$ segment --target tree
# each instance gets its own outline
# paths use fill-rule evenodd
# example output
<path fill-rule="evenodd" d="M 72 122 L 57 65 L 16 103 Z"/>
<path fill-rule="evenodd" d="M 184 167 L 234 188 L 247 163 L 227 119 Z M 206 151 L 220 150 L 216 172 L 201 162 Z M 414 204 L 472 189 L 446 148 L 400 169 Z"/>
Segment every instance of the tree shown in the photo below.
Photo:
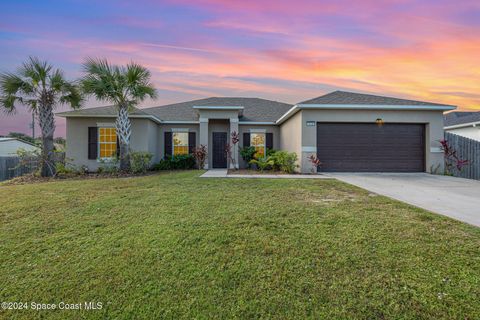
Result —
<path fill-rule="evenodd" d="M 53 111 L 58 105 L 67 105 L 74 109 L 79 108 L 83 100 L 81 93 L 75 82 L 70 82 L 65 79 L 63 73 L 60 69 L 56 69 L 46 61 L 42 61 L 35 57 L 30 57 L 27 62 L 23 63 L 18 69 L 16 73 L 5 72 L 0 74 L 0 108 L 10 114 L 14 113 L 18 105 L 24 105 L 37 117 L 41 129 L 42 137 L 41 176 L 52 176 L 55 174 L 53 137 L 55 128 L 54 114 Z"/>
<path fill-rule="evenodd" d="M 129 63 L 126 67 L 112 65 L 105 59 L 101 59 L 87 58 L 83 65 L 85 76 L 81 79 L 82 89 L 85 94 L 92 95 L 99 100 L 113 103 L 117 108 L 116 131 L 120 146 L 120 169 L 123 171 L 128 171 L 130 167 L 129 156 L 129 147 L 131 132 L 131 123 L 129 117 L 129 112 L 136 106 L 147 98 L 156 98 L 156 91 L 150 81 L 151 75 L 149 71 L 140 65 L 133 62 Z"/>

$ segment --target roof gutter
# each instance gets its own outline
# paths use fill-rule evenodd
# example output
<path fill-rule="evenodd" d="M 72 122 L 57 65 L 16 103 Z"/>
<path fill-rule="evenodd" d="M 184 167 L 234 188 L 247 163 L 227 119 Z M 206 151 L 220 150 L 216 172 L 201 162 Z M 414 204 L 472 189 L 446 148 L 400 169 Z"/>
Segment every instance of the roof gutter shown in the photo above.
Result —
<path fill-rule="evenodd" d="M 348 104 L 297 104 L 290 109 L 276 121 L 276 124 L 281 124 L 300 110 L 387 110 L 410 111 L 448 111 L 456 109 L 456 106 L 444 105 L 377 105 L 370 105 Z"/>
<path fill-rule="evenodd" d="M 77 114 L 73 114 L 57 113 L 54 115 L 61 117 L 67 118 L 71 117 L 80 118 L 115 118 L 118 116 L 114 115 L 91 115 Z M 136 119 L 148 119 L 160 124 L 161 122 L 162 124 L 162 120 L 153 115 L 129 115 L 129 118 Z"/>
<path fill-rule="evenodd" d="M 480 121 L 475 121 L 477 122 L 472 122 L 460 124 L 455 125 L 447 126 L 444 127 L 445 130 L 452 129 L 467 127 L 471 127 L 469 126 L 476 127 L 478 125 L 480 125 Z"/>

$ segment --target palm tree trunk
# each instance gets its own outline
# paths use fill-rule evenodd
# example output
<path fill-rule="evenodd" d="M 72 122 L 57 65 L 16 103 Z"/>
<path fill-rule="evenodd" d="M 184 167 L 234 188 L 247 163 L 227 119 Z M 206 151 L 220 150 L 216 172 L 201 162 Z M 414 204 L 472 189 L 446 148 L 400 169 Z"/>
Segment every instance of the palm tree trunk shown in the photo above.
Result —
<path fill-rule="evenodd" d="M 116 121 L 116 129 L 118 138 L 120 145 L 120 171 L 129 171 L 130 169 L 129 149 L 129 145 L 131 133 L 131 124 L 128 113 L 128 105 L 120 105 L 118 109 L 118 115 Z"/>
<path fill-rule="evenodd" d="M 41 171 L 41 176 L 44 177 L 54 176 L 55 174 L 54 144 L 53 140 L 55 125 L 53 110 L 50 106 L 41 106 L 38 111 L 39 124 L 42 132 L 42 148 Z"/>

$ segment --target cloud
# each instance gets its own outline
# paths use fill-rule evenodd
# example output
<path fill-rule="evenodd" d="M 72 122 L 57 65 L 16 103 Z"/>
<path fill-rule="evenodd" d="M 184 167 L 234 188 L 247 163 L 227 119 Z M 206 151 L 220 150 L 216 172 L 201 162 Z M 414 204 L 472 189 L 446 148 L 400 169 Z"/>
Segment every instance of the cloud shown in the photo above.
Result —
<path fill-rule="evenodd" d="M 107 57 L 112 63 L 123 64 L 133 60 L 149 68 L 152 72 L 153 81 L 161 93 L 159 104 L 209 96 L 233 95 L 256 96 L 289 102 L 297 102 L 336 89 L 351 90 L 459 105 L 462 108 L 480 108 L 478 51 L 480 53 L 480 2 L 470 0 L 456 2 L 441 0 L 410 1 L 398 0 L 379 1 L 369 0 L 308 1 L 295 2 L 280 0 L 253 1 L 187 0 L 162 2 L 141 0 L 135 7 L 127 2 L 119 4 L 106 0 L 93 11 L 86 7 L 73 16 L 69 7 L 58 3 L 53 14 L 39 5 L 35 10 L 15 10 L 15 4 L 10 4 L 11 9 L 0 12 L 0 47 L 7 49 L 0 51 L 0 70 L 14 70 L 29 54 L 45 58 L 65 70 L 68 77 L 73 79 L 81 75 L 81 63 L 86 56 Z M 0 129 L 10 120 L 0 119 Z"/>

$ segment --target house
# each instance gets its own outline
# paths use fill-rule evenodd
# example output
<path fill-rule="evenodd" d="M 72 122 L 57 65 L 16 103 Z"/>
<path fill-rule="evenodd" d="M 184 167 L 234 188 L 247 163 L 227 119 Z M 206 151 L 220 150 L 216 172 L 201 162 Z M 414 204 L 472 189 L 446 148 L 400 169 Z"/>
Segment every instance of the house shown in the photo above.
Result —
<path fill-rule="evenodd" d="M 445 114 L 444 119 L 444 129 L 445 131 L 475 140 L 480 141 L 480 111 L 476 112 L 452 112 Z"/>
<path fill-rule="evenodd" d="M 443 137 L 443 112 L 456 108 L 448 105 L 341 91 L 336 91 L 325 95 L 293 105 L 280 102 L 256 98 L 215 97 L 178 103 L 157 107 L 133 110 L 131 114 L 132 127 L 131 148 L 135 151 L 145 151 L 153 153 L 155 163 L 167 155 L 190 153 L 194 147 L 202 144 L 208 147 L 208 168 L 225 168 L 229 165 L 225 153 L 225 145 L 229 142 L 231 133 L 236 132 L 240 134 L 239 146 L 254 146 L 261 155 L 269 148 L 284 150 L 297 153 L 299 160 L 299 172 L 310 172 L 312 167 L 307 157 L 316 154 L 323 164 L 319 171 L 428 172 L 442 169 L 443 157 L 439 142 Z M 74 159 L 75 164 L 88 166 L 92 171 L 99 167 L 99 159 L 113 157 L 117 148 L 114 124 L 116 113 L 114 106 L 108 106 L 58 113 L 67 120 L 67 158 Z M 245 164 L 236 149 L 233 155 L 242 168 Z"/>
<path fill-rule="evenodd" d="M 27 151 L 40 151 L 39 147 L 35 145 L 17 138 L 9 137 L 0 137 L 0 157 L 15 156 L 16 156 L 19 149 L 23 149 Z"/>

